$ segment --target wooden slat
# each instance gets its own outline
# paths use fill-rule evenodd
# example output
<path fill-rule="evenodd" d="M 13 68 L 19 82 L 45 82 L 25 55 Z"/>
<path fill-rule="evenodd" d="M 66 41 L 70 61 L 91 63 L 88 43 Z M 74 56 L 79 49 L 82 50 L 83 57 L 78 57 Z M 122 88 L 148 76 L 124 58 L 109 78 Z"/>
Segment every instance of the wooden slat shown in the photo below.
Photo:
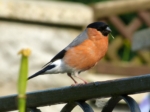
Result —
<path fill-rule="evenodd" d="M 141 19 L 145 22 L 148 27 L 150 27 L 150 13 L 146 11 L 140 11 L 138 14 Z"/>
<path fill-rule="evenodd" d="M 135 11 L 149 9 L 150 7 L 150 0 L 119 0 L 115 1 L 101 2 L 100 2 L 92 5 L 93 8 L 95 13 L 95 18 L 101 18 L 108 17 L 113 15 L 117 15 L 125 13 L 133 12 Z"/>
<path fill-rule="evenodd" d="M 116 28 L 123 36 L 124 37 L 125 37 L 130 40 L 131 40 L 132 36 L 132 33 L 129 31 L 128 31 L 126 26 L 120 18 L 116 16 L 112 16 L 108 18 L 109 20 Z"/>
<path fill-rule="evenodd" d="M 142 21 L 137 17 L 135 17 L 130 23 L 127 27 L 127 29 L 128 31 L 133 33 L 134 32 L 140 28 L 142 24 Z"/>
<path fill-rule="evenodd" d="M 99 73 L 109 74 L 122 75 L 134 76 L 146 74 L 150 73 L 150 67 L 148 66 L 130 66 L 130 64 L 122 64 L 124 63 L 120 64 L 122 63 L 118 64 L 114 64 L 109 62 L 102 63 L 100 62 L 95 68 L 96 72 Z"/>

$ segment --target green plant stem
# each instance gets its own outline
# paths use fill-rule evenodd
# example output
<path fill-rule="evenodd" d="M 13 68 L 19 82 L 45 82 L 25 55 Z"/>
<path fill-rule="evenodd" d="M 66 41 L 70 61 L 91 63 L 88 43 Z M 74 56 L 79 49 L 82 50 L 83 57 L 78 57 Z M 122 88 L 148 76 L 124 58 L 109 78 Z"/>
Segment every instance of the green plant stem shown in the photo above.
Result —
<path fill-rule="evenodd" d="M 31 52 L 30 49 L 24 49 L 22 50 L 18 53 L 22 55 L 21 58 L 21 62 L 19 74 L 18 83 L 18 106 L 19 112 L 25 112 L 26 106 L 26 87 L 27 83 L 28 69 L 28 56 L 29 56 Z"/>

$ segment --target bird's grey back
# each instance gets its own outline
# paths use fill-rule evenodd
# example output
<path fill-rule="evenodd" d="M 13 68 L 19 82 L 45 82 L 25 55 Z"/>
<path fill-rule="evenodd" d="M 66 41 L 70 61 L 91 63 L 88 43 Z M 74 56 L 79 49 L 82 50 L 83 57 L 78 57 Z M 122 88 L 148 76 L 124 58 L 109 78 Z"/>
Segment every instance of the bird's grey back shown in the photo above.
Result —
<path fill-rule="evenodd" d="M 75 38 L 65 49 L 66 50 L 70 49 L 72 47 L 76 46 L 80 44 L 85 40 L 88 38 L 87 31 L 87 29 L 85 29 L 82 33 Z"/>

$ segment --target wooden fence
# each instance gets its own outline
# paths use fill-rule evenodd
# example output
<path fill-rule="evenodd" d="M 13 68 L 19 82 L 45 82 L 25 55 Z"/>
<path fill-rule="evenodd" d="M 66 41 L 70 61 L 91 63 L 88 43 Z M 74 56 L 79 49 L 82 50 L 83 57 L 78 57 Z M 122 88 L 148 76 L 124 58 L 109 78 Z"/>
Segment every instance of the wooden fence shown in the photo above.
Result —
<path fill-rule="evenodd" d="M 101 73 L 107 73 L 123 75 L 138 75 L 150 73 L 149 64 L 150 66 L 150 54 L 149 49 L 146 51 L 140 50 L 150 46 L 150 39 L 149 35 L 150 29 L 149 30 L 150 24 L 150 1 L 148 0 L 129 0 L 127 1 L 111 1 L 100 3 L 93 4 L 92 7 L 94 11 L 95 19 L 95 21 L 105 21 L 113 25 L 115 28 L 120 34 L 110 43 L 109 48 L 107 55 L 107 58 L 109 58 L 109 61 L 101 62 L 98 65 L 95 69 L 96 72 Z M 136 56 L 134 57 L 129 61 L 122 61 L 120 57 L 118 56 L 118 52 L 121 48 L 122 46 L 127 44 L 132 48 L 136 52 Z M 120 15 L 128 14 L 133 12 L 136 16 L 128 24 L 123 22 L 123 21 L 120 17 Z M 144 24 L 148 30 L 143 33 L 138 33 L 140 31 L 139 30 Z M 130 51 L 130 48 L 127 48 L 128 50 L 125 55 L 129 55 L 128 53 L 133 51 Z M 142 60 L 145 62 L 145 66 L 139 61 Z M 109 68 L 109 72 L 107 69 L 105 68 Z M 137 36 L 136 34 L 137 32 L 138 34 Z M 138 40 L 140 41 L 135 41 Z"/>

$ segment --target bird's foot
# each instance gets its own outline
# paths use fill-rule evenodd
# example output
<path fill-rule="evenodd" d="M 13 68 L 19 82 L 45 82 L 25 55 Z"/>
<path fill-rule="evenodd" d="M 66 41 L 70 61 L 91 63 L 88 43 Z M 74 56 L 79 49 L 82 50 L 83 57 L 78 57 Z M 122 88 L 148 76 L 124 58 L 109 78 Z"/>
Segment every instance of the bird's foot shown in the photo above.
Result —
<path fill-rule="evenodd" d="M 70 85 L 72 86 L 83 85 L 88 83 L 86 82 L 82 83 L 77 83 Z"/>

